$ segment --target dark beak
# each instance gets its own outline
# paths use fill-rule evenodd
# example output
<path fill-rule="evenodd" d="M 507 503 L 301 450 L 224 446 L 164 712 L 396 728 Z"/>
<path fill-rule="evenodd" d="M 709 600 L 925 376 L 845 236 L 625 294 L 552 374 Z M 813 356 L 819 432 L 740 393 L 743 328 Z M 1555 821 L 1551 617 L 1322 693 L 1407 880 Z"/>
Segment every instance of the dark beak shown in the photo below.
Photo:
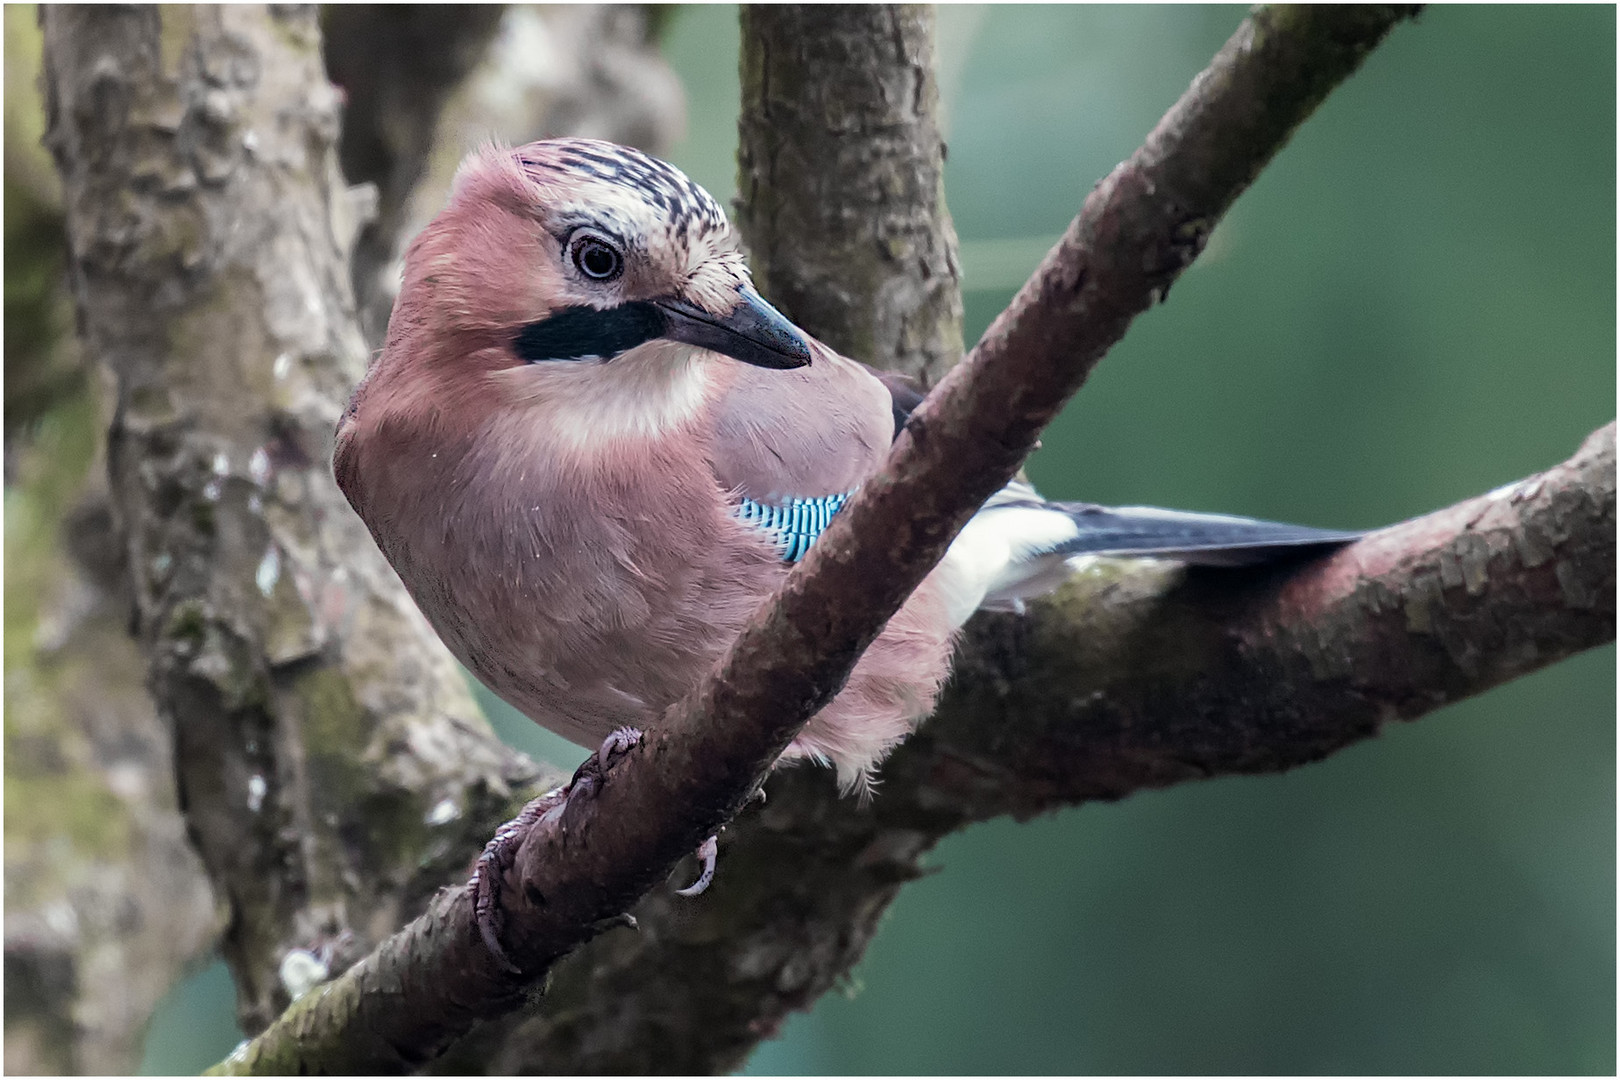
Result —
<path fill-rule="evenodd" d="M 810 365 L 811 353 L 803 335 L 792 323 L 748 286 L 740 288 L 738 302 L 728 314 L 716 316 L 682 300 L 668 299 L 653 301 L 668 320 L 664 336 L 669 339 L 705 348 L 753 365 L 773 369 L 792 369 Z"/>

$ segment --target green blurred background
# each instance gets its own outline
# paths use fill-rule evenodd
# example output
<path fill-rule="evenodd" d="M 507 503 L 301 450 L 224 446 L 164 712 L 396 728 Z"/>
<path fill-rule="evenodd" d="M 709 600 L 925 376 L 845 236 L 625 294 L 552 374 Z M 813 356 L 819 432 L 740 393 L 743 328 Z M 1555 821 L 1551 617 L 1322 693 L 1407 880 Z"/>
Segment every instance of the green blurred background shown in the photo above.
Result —
<path fill-rule="evenodd" d="M 1615 1066 L 1615 654 L 1611 645 L 1283 777 L 1212 780 L 1016 824 L 998 821 L 950 838 L 931 859 L 942 871 L 906 888 L 845 994 L 830 995 L 753 1055 L 749 1073 L 1613 1073 Z M 1615 412 L 1615 10 L 1609 7 L 1437 7 L 1396 33 L 1319 111 L 1231 213 L 1166 304 L 1143 317 L 1051 430 L 1029 471 L 1048 496 L 1237 512 L 1330 526 L 1373 527 L 1470 497 L 1561 460 Z M 962 241 L 970 342 L 1006 302 L 1100 177 L 1131 150 L 1243 18 L 1240 7 L 942 7 L 939 56 L 949 135 L 948 198 Z M 684 6 L 668 21 L 664 43 L 689 92 L 689 131 L 670 156 L 722 198 L 735 192 L 737 10 Z M 146 1072 L 202 1068 L 236 1041 L 229 979 L 217 964 L 174 992 L 149 1037 Z M 581 753 L 504 711 L 495 718 L 512 742 L 571 767 Z"/>

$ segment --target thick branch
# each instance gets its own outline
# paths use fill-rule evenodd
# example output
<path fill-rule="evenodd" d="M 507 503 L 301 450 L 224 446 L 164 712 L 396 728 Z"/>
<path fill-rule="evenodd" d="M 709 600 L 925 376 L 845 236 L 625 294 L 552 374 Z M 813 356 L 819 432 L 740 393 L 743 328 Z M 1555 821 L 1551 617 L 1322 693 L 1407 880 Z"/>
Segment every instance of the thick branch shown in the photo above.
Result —
<path fill-rule="evenodd" d="M 928 780 L 974 817 L 1038 812 L 1059 803 L 1120 797 L 1136 790 L 1219 774 L 1273 772 L 1316 760 L 1376 732 L 1389 720 L 1414 718 L 1615 638 L 1615 424 L 1589 436 L 1569 462 L 1488 494 L 1380 531 L 1333 557 L 1291 572 L 1199 573 L 1171 563 L 1116 563 L 1079 576 L 1018 634 L 1022 647 L 1015 662 L 1041 677 L 1007 679 L 1008 620 L 982 621 L 958 685 L 928 732 L 941 744 Z M 1003 723 L 1018 731 L 1017 739 L 994 738 Z"/>
<path fill-rule="evenodd" d="M 5 9 L 5 618 L 5 982 L 11 1007 L 5 1011 L 5 1070 L 15 1074 L 122 1074 L 136 1068 L 151 1012 L 176 980 L 215 948 L 224 923 L 201 864 L 187 840 L 175 796 L 171 740 L 145 689 L 145 666 L 128 629 L 130 598 L 122 545 L 111 525 L 98 403 L 73 331 L 59 179 L 41 139 L 45 118 L 41 93 L 42 39 L 36 11 L 17 5 Z"/>
<path fill-rule="evenodd" d="M 1184 780 L 1287 769 L 1371 736 L 1389 719 L 1415 717 L 1615 637 L 1615 445 L 1613 424 L 1592 436 L 1571 461 L 1493 493 L 1383 531 L 1330 560 L 1294 571 L 1198 572 L 1167 562 L 1102 560 L 1024 617 L 982 616 L 969 626 L 951 685 L 935 716 L 884 765 L 882 795 L 867 809 L 837 798 L 820 770 L 796 770 L 772 777 L 768 805 L 733 822 L 722 849 L 725 882 L 699 907 L 656 892 L 634 909 L 644 933 L 606 935 L 560 966 L 539 1011 L 511 1043 L 524 1054 L 492 1062 L 499 1071 L 726 1073 L 734 1068 L 795 1009 L 807 1007 L 855 964 L 900 886 L 922 874 L 921 857 L 942 836 L 968 823 L 1007 813 L 1023 816 Z"/>
<path fill-rule="evenodd" d="M 802 724 L 837 691 L 863 648 L 937 560 L 967 517 L 1016 470 L 1038 434 L 1134 316 L 1158 298 L 1196 253 L 1199 239 L 1333 84 L 1347 76 L 1405 10 L 1309 9 L 1281 16 L 1264 9 L 1246 23 L 1142 149 L 1093 192 L 1064 241 L 970 359 L 953 371 L 907 425 L 882 474 L 867 484 L 771 601 L 751 620 L 720 666 L 591 792 L 530 831 L 505 890 L 507 950 L 532 981 L 668 874 L 675 861 L 731 817 Z M 414 1064 L 478 1017 L 498 1015 L 521 1001 L 520 983 L 495 971 L 473 931 L 468 905 L 453 894 L 345 977 L 313 993 L 227 1068 L 361 1070 Z"/>
<path fill-rule="evenodd" d="M 660 892 L 647 897 L 635 910 L 643 934 L 614 934 L 594 944 L 559 970 L 539 1013 L 512 1043 L 518 1056 L 492 1063 L 497 1071 L 724 1072 L 736 1068 L 792 1009 L 808 1007 L 862 954 L 879 917 L 902 885 L 921 873 L 920 858 L 942 836 L 977 819 L 1012 813 L 1019 817 L 1150 787 L 1232 773 L 1280 771 L 1321 757 L 1374 734 L 1390 719 L 1410 719 L 1615 638 L 1615 433 L 1614 424 L 1591 436 L 1569 462 L 1486 495 L 1377 533 L 1333 558 L 1293 572 L 1192 573 L 1170 563 L 1101 560 L 1027 617 L 983 616 L 963 646 L 957 678 L 933 720 L 885 764 L 883 796 L 867 808 L 834 798 L 829 778 L 819 770 L 793 770 L 772 779 L 768 805 L 742 816 L 727 833 L 726 884 L 698 908 Z M 422 992 L 399 965 L 414 948 L 460 948 L 468 931 L 464 894 L 450 894 L 382 964 L 337 991 L 349 1009 L 366 995 Z M 311 1051 L 307 1039 L 336 1034 L 295 1008 L 282 1024 L 306 1042 L 282 1041 L 281 1050 L 319 1054 L 327 1070 L 376 1067 L 375 1049 L 346 1029 L 331 1047 Z M 251 1071 L 270 1072 L 310 1063 L 310 1056 L 258 1060 Z"/>

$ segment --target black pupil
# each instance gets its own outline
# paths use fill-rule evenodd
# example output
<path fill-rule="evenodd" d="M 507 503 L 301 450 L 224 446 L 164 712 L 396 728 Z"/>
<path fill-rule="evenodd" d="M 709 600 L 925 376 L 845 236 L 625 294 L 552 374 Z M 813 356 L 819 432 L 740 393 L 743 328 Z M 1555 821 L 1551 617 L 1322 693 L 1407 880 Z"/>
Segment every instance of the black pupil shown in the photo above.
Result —
<path fill-rule="evenodd" d="M 617 264 L 617 255 L 610 248 L 598 243 L 587 243 L 580 248 L 579 262 L 583 270 L 589 275 L 596 278 L 607 278 L 615 272 Z"/>

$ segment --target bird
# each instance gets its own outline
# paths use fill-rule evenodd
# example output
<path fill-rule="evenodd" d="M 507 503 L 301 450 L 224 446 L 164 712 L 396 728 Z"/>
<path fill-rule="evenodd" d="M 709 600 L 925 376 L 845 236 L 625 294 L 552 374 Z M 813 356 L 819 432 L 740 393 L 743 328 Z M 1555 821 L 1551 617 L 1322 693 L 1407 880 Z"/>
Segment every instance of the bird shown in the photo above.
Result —
<path fill-rule="evenodd" d="M 333 469 L 340 487 L 449 651 L 494 693 L 542 726 L 580 744 L 621 750 L 625 732 L 657 727 L 669 707 L 696 685 L 845 503 L 877 469 L 923 393 L 920 387 L 839 354 L 790 321 L 755 290 L 738 235 L 718 201 L 674 166 L 622 145 L 576 138 L 479 147 L 459 167 L 445 208 L 410 244 L 383 348 L 354 392 L 336 433 Z M 1362 535 L 1232 516 L 1048 501 L 1017 480 L 989 499 L 857 662 L 845 686 L 790 742 L 778 764 L 809 761 L 832 767 L 842 792 L 870 798 L 881 762 L 929 713 L 948 673 L 958 629 L 977 609 L 1019 610 L 1093 556 L 1134 556 L 1233 566 L 1335 548 Z"/>

